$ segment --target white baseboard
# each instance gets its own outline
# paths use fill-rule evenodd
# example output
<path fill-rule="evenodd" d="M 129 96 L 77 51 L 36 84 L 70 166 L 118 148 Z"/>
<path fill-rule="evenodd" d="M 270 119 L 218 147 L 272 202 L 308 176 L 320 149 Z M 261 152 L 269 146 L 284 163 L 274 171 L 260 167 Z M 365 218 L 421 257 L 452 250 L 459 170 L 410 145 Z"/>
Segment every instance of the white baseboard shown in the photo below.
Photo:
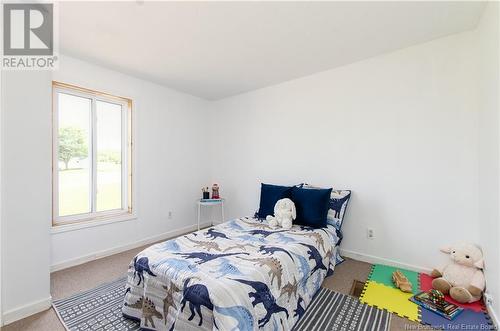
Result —
<path fill-rule="evenodd" d="M 95 260 L 116 254 L 132 249 L 172 238 L 197 230 L 197 224 L 196 224 L 181 228 L 143 239 L 135 242 L 120 246 L 104 250 L 87 255 L 68 260 L 52 265 L 50 269 L 53 272 L 61 270 L 75 266 Z M 201 228 L 209 227 L 211 223 L 208 222 L 200 224 Z"/>
<path fill-rule="evenodd" d="M 379 257 L 362 253 L 356 252 L 350 250 L 346 250 L 341 248 L 339 253 L 343 256 L 364 262 L 375 264 L 382 264 L 406 269 L 418 272 L 425 273 L 431 273 L 432 269 L 420 266 L 405 263 L 398 261 L 393 260 Z"/>
<path fill-rule="evenodd" d="M 46 310 L 50 308 L 52 304 L 52 297 L 48 296 L 50 297 L 37 301 L 33 302 L 11 310 L 9 310 L 3 313 L 2 318 L 3 325 L 7 325 L 14 322 L 32 315 Z"/>

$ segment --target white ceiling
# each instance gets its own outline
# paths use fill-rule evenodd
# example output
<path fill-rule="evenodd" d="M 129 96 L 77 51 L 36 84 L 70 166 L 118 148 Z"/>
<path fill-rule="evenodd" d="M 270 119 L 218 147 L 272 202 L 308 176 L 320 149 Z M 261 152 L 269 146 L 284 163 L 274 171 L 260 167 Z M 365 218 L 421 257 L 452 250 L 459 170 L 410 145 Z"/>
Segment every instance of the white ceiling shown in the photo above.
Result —
<path fill-rule="evenodd" d="M 484 3 L 478 2 L 436 2 L 60 2 L 60 46 L 63 53 L 94 62 L 198 96 L 209 99 L 218 99 L 304 76 L 447 35 L 474 28 L 483 10 Z"/>

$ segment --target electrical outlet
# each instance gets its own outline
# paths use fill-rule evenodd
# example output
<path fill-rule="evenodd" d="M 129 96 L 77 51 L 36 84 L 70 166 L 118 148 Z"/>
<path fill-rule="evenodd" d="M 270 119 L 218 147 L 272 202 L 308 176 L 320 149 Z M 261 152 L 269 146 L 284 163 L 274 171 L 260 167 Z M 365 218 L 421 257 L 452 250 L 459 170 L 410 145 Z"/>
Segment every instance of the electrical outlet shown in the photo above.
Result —
<path fill-rule="evenodd" d="M 172 211 L 169 211 L 168 214 L 168 219 L 172 219 Z"/>
<path fill-rule="evenodd" d="M 368 239 L 374 239 L 374 230 L 370 228 L 367 228 L 366 232 L 367 238 Z"/>

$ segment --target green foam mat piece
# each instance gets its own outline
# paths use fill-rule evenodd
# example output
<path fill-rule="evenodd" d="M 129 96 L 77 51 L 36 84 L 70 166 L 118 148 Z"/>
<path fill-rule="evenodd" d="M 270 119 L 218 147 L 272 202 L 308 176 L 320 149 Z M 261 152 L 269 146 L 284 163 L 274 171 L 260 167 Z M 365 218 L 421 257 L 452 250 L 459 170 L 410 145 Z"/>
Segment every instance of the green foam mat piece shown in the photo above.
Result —
<path fill-rule="evenodd" d="M 401 271 L 408 279 L 412 285 L 412 292 L 415 294 L 420 293 L 419 273 L 399 268 L 376 264 L 372 268 L 372 270 L 367 280 L 369 280 L 394 288 L 396 288 L 392 280 L 392 273 L 397 270 Z"/>

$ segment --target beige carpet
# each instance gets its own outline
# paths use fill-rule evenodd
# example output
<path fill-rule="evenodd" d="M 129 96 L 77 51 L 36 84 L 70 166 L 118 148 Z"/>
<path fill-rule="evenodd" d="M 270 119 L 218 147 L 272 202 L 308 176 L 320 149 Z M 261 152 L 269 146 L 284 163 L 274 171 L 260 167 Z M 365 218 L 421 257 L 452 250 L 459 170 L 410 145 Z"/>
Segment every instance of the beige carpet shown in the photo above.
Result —
<path fill-rule="evenodd" d="M 127 267 L 132 258 L 145 247 L 140 248 L 128 251 L 71 268 L 56 272 L 51 275 L 51 294 L 54 299 L 60 299 L 85 290 L 93 288 L 102 283 L 113 280 L 126 273 Z M 363 262 L 348 259 L 336 268 L 334 276 L 326 278 L 322 286 L 345 294 L 349 294 L 354 279 L 365 281 L 369 273 L 371 265 Z M 34 315 L 1 328 L 2 331 L 18 331 L 22 330 L 31 331 L 64 331 L 65 329 L 59 321 L 53 309 Z M 391 326 L 391 330 L 408 330 L 411 325 L 419 325 L 393 315 Z"/>

